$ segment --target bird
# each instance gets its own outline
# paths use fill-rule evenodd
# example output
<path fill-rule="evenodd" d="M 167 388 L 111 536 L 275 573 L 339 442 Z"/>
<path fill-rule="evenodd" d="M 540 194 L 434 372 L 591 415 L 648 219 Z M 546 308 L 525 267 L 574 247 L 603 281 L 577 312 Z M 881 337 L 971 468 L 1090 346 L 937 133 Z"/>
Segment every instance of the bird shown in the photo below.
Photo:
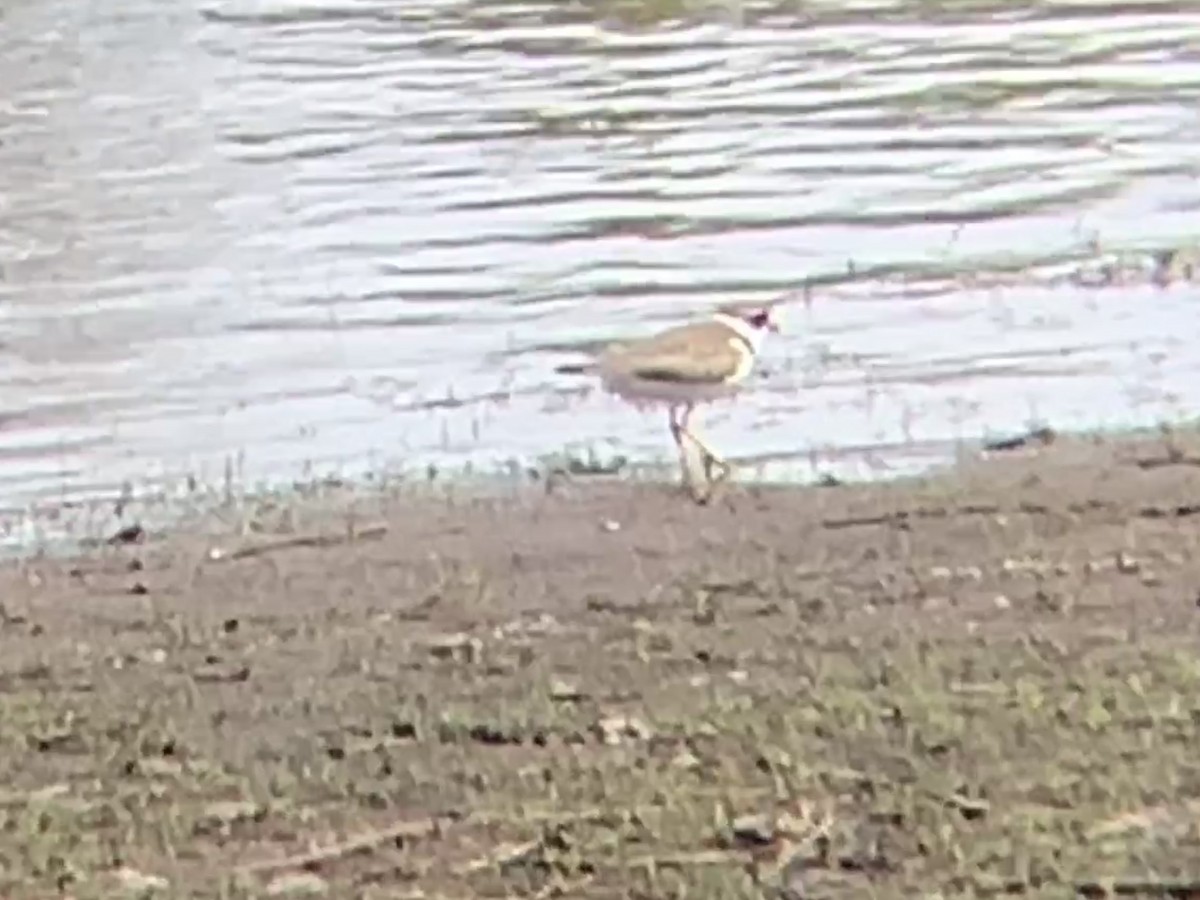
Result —
<path fill-rule="evenodd" d="M 690 419 L 699 404 L 732 397 L 739 393 L 754 368 L 759 353 L 768 334 L 782 332 L 778 306 L 783 297 L 766 303 L 725 304 L 715 308 L 708 318 L 673 326 L 654 334 L 610 345 L 589 362 L 561 365 L 554 370 L 560 374 L 597 376 L 604 389 L 639 408 L 667 406 L 670 432 L 679 453 L 685 486 L 698 503 L 706 503 L 716 485 L 733 471 L 729 463 L 695 432 Z M 699 490 L 690 477 L 685 440 L 690 442 L 702 455 L 706 485 Z"/>

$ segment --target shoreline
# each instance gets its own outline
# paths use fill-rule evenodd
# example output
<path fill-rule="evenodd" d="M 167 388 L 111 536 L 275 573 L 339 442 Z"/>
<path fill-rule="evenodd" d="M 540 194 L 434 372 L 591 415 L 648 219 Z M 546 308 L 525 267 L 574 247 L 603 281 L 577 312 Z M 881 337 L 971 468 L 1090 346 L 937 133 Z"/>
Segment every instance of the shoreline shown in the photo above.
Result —
<path fill-rule="evenodd" d="M 679 475 L 673 461 L 633 462 L 620 455 L 607 459 L 590 452 L 549 454 L 536 464 L 515 469 L 512 464 L 487 472 L 467 466 L 461 471 L 388 470 L 347 477 L 334 471 L 305 480 L 242 486 L 228 480 L 223 486 L 181 478 L 173 488 L 168 482 L 139 491 L 127 490 L 121 497 L 101 496 L 57 502 L 40 500 L 21 510 L 11 509 L 3 513 L 0 543 L 0 567 L 43 556 L 64 559 L 86 554 L 109 543 L 119 543 L 122 532 L 138 530 L 159 538 L 178 532 L 255 528 L 259 510 L 336 508 L 372 504 L 381 497 L 400 493 L 415 499 L 451 495 L 467 498 L 536 494 L 552 485 L 620 482 L 630 485 L 670 485 Z M 771 476 L 769 469 L 782 460 L 770 455 L 737 459 L 736 489 L 804 490 L 845 485 L 883 485 L 919 481 L 954 471 L 965 462 L 972 464 L 992 453 L 1004 453 L 1048 444 L 1059 436 L 1052 428 L 1032 427 L 1012 434 L 959 441 L 936 454 L 929 447 L 892 447 L 903 462 L 889 473 L 885 464 L 868 465 L 872 475 L 844 478 L 809 461 L 810 478 Z M 1199 426 L 1188 418 L 1167 427 L 1125 426 L 1065 434 L 1069 440 L 1146 441 L 1166 428 L 1186 432 Z"/>

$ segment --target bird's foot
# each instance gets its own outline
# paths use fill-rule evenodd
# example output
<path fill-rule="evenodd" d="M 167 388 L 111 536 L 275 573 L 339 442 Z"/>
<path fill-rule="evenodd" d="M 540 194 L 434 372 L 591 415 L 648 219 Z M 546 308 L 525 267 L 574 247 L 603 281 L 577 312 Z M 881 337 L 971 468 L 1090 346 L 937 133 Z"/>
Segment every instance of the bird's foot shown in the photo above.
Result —
<path fill-rule="evenodd" d="M 706 480 L 712 485 L 718 484 L 728 479 L 733 473 L 733 466 L 725 460 L 709 452 L 704 455 L 703 462 Z"/>
<path fill-rule="evenodd" d="M 682 424 L 672 421 L 672 433 L 679 450 L 681 467 L 683 472 L 683 488 L 698 505 L 706 505 L 711 499 L 717 487 L 731 476 L 733 468 L 729 463 L 717 454 L 699 437 Z M 684 442 L 684 438 L 698 454 L 700 473 L 696 472 Z"/>
<path fill-rule="evenodd" d="M 693 480 L 689 480 L 686 486 L 687 493 L 696 504 L 702 506 L 707 505 L 712 498 L 717 483 L 707 480 L 702 483 Z"/>
<path fill-rule="evenodd" d="M 683 466 L 682 488 L 697 505 L 706 505 L 714 496 L 718 487 L 731 476 L 733 467 L 724 460 L 709 453 L 702 453 L 700 463 L 701 472 L 696 472 L 684 459 Z"/>

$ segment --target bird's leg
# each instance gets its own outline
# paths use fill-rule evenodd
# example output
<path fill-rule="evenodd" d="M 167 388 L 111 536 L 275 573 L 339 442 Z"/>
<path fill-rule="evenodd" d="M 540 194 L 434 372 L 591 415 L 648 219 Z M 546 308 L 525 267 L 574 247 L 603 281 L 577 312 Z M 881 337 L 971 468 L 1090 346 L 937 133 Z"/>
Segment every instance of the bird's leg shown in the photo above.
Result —
<path fill-rule="evenodd" d="M 711 484 L 723 480 L 731 474 L 732 468 L 728 462 L 717 453 L 689 427 L 688 422 L 693 408 L 688 405 L 679 424 L 682 434 L 687 436 L 700 451 L 702 455 L 706 480 Z"/>
<path fill-rule="evenodd" d="M 684 484 L 697 504 L 704 505 L 712 498 L 715 486 L 730 473 L 729 465 L 711 450 L 687 425 L 694 407 L 690 402 L 681 406 L 678 416 L 672 412 L 671 421 L 671 430 L 679 446 L 679 462 L 683 466 Z M 685 436 L 700 453 L 704 469 L 704 483 L 701 487 L 692 479 L 690 462 L 683 443 Z M 714 465 L 722 470 L 719 475 L 713 476 Z"/>
<path fill-rule="evenodd" d="M 690 405 L 671 405 L 669 412 L 669 421 L 672 437 L 676 444 L 678 450 L 684 487 L 694 492 L 688 456 L 683 440 L 687 434 L 686 425 L 686 418 L 690 411 Z"/>
<path fill-rule="evenodd" d="M 669 424 L 672 437 L 681 453 L 683 452 L 682 441 L 684 430 L 680 423 L 676 412 L 681 408 L 678 406 L 671 406 L 669 409 Z"/>

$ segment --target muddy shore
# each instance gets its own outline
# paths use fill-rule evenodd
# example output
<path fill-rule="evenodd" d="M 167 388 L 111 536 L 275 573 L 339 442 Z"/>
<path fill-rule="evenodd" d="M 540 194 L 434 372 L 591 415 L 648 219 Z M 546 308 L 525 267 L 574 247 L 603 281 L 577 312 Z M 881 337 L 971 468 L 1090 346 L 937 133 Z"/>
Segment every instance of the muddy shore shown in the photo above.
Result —
<path fill-rule="evenodd" d="M 1103 896 L 1200 896 L 1200 767 L 1195 750 L 1200 722 L 1200 440 L 1193 436 L 1065 440 L 994 455 L 927 478 L 884 485 L 793 488 L 735 485 L 709 507 L 694 507 L 672 486 L 586 479 L 475 499 L 396 490 L 337 504 L 263 508 L 236 528 L 139 536 L 69 559 L 33 559 L 0 568 L 0 896 L 600 897 Z"/>

